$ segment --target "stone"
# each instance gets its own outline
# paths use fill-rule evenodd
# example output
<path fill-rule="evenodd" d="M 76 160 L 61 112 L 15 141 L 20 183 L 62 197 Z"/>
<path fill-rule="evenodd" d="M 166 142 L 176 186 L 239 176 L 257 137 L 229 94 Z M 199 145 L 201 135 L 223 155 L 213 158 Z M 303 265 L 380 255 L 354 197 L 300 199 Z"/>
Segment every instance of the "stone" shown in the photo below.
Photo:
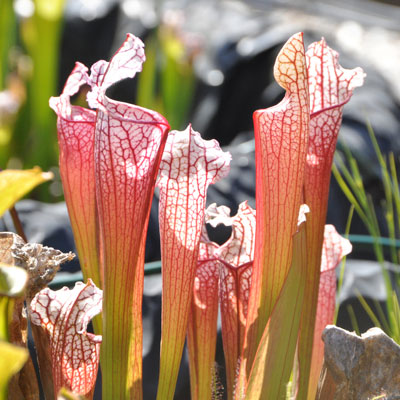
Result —
<path fill-rule="evenodd" d="M 376 398 L 385 399 L 400 399 L 400 346 L 396 343 L 379 328 L 372 328 L 360 336 L 335 326 L 327 326 L 322 334 L 322 338 L 325 344 L 324 363 L 323 369 L 326 386 L 330 385 L 331 395 L 327 396 L 328 391 L 321 387 L 317 398 L 327 400 L 327 398 L 335 400 L 363 400 Z"/>

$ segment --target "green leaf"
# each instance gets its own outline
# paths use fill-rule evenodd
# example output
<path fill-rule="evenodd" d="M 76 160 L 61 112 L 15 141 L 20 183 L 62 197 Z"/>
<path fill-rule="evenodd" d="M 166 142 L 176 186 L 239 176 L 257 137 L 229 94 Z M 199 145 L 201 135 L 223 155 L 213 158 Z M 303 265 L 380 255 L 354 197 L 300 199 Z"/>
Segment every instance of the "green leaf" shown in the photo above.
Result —
<path fill-rule="evenodd" d="M 48 105 L 49 98 L 56 93 L 58 80 L 60 43 L 63 17 L 64 0 L 34 0 L 34 14 L 21 25 L 21 38 L 25 48 L 33 64 L 34 72 L 27 86 L 27 106 L 29 125 L 24 129 L 18 131 L 19 140 L 17 144 L 20 155 L 24 161 L 25 165 L 41 165 L 46 169 L 57 164 L 57 141 L 55 116 Z"/>
<path fill-rule="evenodd" d="M 162 113 L 162 108 L 158 107 L 160 102 L 157 97 L 157 59 L 159 51 L 159 45 L 155 35 L 151 35 L 146 42 L 146 61 L 144 64 L 142 72 L 138 77 L 137 102 L 141 107 L 149 108 Z"/>
<path fill-rule="evenodd" d="M 159 37 L 160 39 L 160 46 L 164 56 L 164 62 L 162 70 L 160 72 L 160 92 L 166 117 L 169 122 L 171 127 L 178 129 L 183 129 L 187 122 L 187 117 L 193 98 L 195 86 L 195 80 L 193 71 L 191 50 L 177 34 L 167 29 L 161 29 Z"/>
<path fill-rule="evenodd" d="M 7 399 L 7 387 L 9 379 L 17 372 L 20 370 L 28 358 L 28 353 L 27 349 L 19 347 L 4 341 L 0 340 L 0 400 L 4 400 Z"/>
<path fill-rule="evenodd" d="M 10 266 L 2 263 L 0 263 L 0 295 L 11 297 L 18 297 L 22 295 L 28 278 L 27 272 L 22 268 L 14 266 Z"/>
<path fill-rule="evenodd" d="M 292 369 L 297 340 L 306 282 L 307 249 L 306 242 L 306 233 L 304 223 L 294 237 L 293 248 L 293 261 L 280 295 L 260 342 L 249 378 L 245 398 L 249 400 L 254 399 L 280 399 L 285 398 L 286 390 L 286 385 L 289 380 Z"/>
<path fill-rule="evenodd" d="M 9 324 L 11 316 L 13 312 L 14 302 L 10 297 L 18 297 L 22 295 L 27 282 L 28 276 L 25 270 L 19 267 L 11 266 L 6 264 L 0 263 L 0 340 L 7 340 L 9 335 Z"/>
<path fill-rule="evenodd" d="M 16 20 L 15 15 L 13 11 L 13 0 L 2 0 L 0 3 L 0 90 L 4 90 L 6 86 L 7 76 L 9 72 L 9 58 L 10 60 L 9 52 L 12 47 L 15 43 L 16 39 L 15 29 L 16 25 Z"/>
<path fill-rule="evenodd" d="M 86 399 L 85 396 L 75 394 L 65 388 L 61 388 L 61 389 L 58 394 L 57 399 L 58 400 L 84 400 Z"/>
<path fill-rule="evenodd" d="M 38 185 L 53 178 L 53 174 L 49 172 L 44 172 L 38 167 L 27 170 L 5 170 L 0 172 L 0 218 L 6 210 L 10 208 L 20 199 Z"/>

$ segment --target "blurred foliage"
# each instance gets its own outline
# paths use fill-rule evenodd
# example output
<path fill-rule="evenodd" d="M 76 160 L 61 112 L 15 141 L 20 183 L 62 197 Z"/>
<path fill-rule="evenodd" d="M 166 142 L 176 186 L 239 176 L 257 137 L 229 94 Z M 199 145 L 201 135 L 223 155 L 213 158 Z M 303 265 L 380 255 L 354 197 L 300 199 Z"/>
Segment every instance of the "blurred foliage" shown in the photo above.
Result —
<path fill-rule="evenodd" d="M 0 168 L 30 168 L 37 166 L 55 172 L 55 181 L 48 185 L 43 185 L 40 190 L 34 193 L 34 197 L 44 201 L 54 201 L 62 199 L 61 183 L 58 174 L 58 152 L 55 114 L 48 106 L 49 97 L 58 95 L 60 47 L 63 23 L 63 13 L 65 0 L 25 0 L 23 6 L 17 6 L 21 1 L 1 0 L 0 5 Z M 187 116 L 192 104 L 195 82 L 192 64 L 199 47 L 197 42 L 179 30 L 179 24 L 162 24 L 150 34 L 146 46 L 147 59 L 143 72 L 139 74 L 138 91 L 136 95 L 138 105 L 156 110 L 165 116 L 173 129 L 183 129 L 187 123 Z"/>
<path fill-rule="evenodd" d="M 15 304 L 22 301 L 28 278 L 26 270 L 20 267 L 6 264 L 3 261 L 9 262 L 7 253 L 11 251 L 12 246 L 7 243 L 6 245 L 2 244 L 0 251 L 0 400 L 10 398 L 14 398 L 12 393 L 8 398 L 8 385 L 10 378 L 22 368 L 28 358 L 28 350 L 8 342 L 18 343 L 10 332 L 11 332 L 16 322 L 16 313 Z M 6 210 L 12 208 L 14 203 L 38 185 L 52 178 L 52 173 L 43 173 L 39 167 L 28 170 L 6 170 L 0 171 L 0 218 Z M 15 214 L 12 218 L 15 223 L 19 223 L 19 219 L 15 220 Z M 15 230 L 19 230 L 18 225 Z"/>
<path fill-rule="evenodd" d="M 14 297 L 22 296 L 27 280 L 27 274 L 25 270 L 19 267 L 6 265 L 0 262 L 0 355 L 0 400 L 7 400 L 7 391 L 8 383 L 11 377 L 22 368 L 28 357 L 28 350 L 15 345 L 8 342 L 9 338 L 9 324 L 11 320 L 14 307 Z"/>
<path fill-rule="evenodd" d="M 0 400 L 7 400 L 7 388 L 8 382 L 13 375 L 21 369 L 28 358 L 28 353 L 27 349 L 22 348 L 2 340 L 0 340 L 0 351 L 1 355 L 0 364 Z"/>
<path fill-rule="evenodd" d="M 0 90 L 4 90 L 5 86 L 6 79 L 8 74 L 8 68 L 7 70 L 9 53 L 14 43 L 15 39 L 16 21 L 15 16 L 13 10 L 13 0 L 2 0 L 0 3 Z"/>
<path fill-rule="evenodd" d="M 360 171 L 356 160 L 348 148 L 344 147 L 347 163 L 336 153 L 336 161 L 337 165 L 333 165 L 332 171 L 339 186 L 362 221 L 372 238 L 372 244 L 376 258 L 381 268 L 386 290 L 386 314 L 378 302 L 374 302 L 376 309 L 376 315 L 360 293 L 358 299 L 374 325 L 381 328 L 396 342 L 400 344 L 400 310 L 399 301 L 396 291 L 400 284 L 400 274 L 397 269 L 392 276 L 387 267 L 384 249 L 384 243 L 388 243 L 390 251 L 390 260 L 395 266 L 399 266 L 400 252 L 399 242 L 400 236 L 400 190 L 395 157 L 393 153 L 383 155 L 371 125 L 368 122 L 367 127 L 380 169 L 384 199 L 382 205 L 384 211 L 386 227 L 390 236 L 386 242 L 381 239 L 381 227 L 378 220 L 374 203 L 370 194 L 366 191 Z M 356 316 L 349 309 L 354 328 L 357 331 Z"/>
<path fill-rule="evenodd" d="M 15 46 L 16 36 L 16 19 L 13 10 L 13 0 L 2 0 L 0 3 L 0 167 L 5 168 L 5 164 L 9 150 L 11 135 L 12 131 L 13 115 L 16 110 L 18 102 L 12 95 L 10 90 L 5 90 L 9 87 L 8 81 L 10 78 L 10 56 L 12 48 Z"/>
<path fill-rule="evenodd" d="M 22 296 L 24 291 L 28 276 L 26 272 L 23 268 L 15 266 L 11 266 L 0 262 L 0 296 L 15 297 Z M 7 333 L 3 329 L 3 325 L 1 322 L 0 337 L 3 339 L 7 339 Z"/>
<path fill-rule="evenodd" d="M 137 102 L 140 106 L 152 109 L 164 115 L 169 122 L 171 129 L 183 130 L 188 122 L 187 117 L 191 106 L 194 93 L 195 83 L 193 68 L 193 59 L 199 49 L 194 38 L 186 37 L 173 26 L 162 25 L 151 34 L 146 42 L 146 60 L 143 70 L 138 78 L 138 85 Z"/>
<path fill-rule="evenodd" d="M 24 147 L 17 147 L 18 152 L 23 155 L 24 164 L 28 167 L 39 165 L 45 169 L 58 164 L 56 137 L 55 133 L 56 121 L 55 115 L 48 105 L 49 98 L 57 94 L 58 63 L 59 57 L 59 48 L 64 0 L 34 0 L 34 12 L 31 17 L 21 21 L 20 32 L 24 47 L 32 61 L 33 72 L 28 82 L 27 88 L 26 117 L 16 133 L 17 144 Z M 23 135 L 27 132 L 29 136 L 28 143 Z"/>
<path fill-rule="evenodd" d="M 5 170 L 0 172 L 0 218 L 4 213 L 5 211 L 11 207 L 22 197 L 29 192 L 35 187 L 40 184 L 51 179 L 54 176 L 50 173 L 43 173 L 40 168 L 36 167 L 29 170 Z"/>
<path fill-rule="evenodd" d="M 74 394 L 65 388 L 62 388 L 58 394 L 57 399 L 58 400 L 84 400 L 87 399 L 83 396 Z"/>
<path fill-rule="evenodd" d="M 48 105 L 49 97 L 57 94 L 59 50 L 64 4 L 64 0 L 36 0 L 25 2 L 24 8 L 17 16 L 15 12 L 19 5 L 12 0 L 2 0 L 0 4 L 0 54 L 1 58 L 0 75 L 0 167 L 29 168 L 38 165 L 45 169 L 50 169 L 58 164 L 56 125 L 56 117 Z M 48 185 L 38 193 L 42 200 L 52 200 Z"/>

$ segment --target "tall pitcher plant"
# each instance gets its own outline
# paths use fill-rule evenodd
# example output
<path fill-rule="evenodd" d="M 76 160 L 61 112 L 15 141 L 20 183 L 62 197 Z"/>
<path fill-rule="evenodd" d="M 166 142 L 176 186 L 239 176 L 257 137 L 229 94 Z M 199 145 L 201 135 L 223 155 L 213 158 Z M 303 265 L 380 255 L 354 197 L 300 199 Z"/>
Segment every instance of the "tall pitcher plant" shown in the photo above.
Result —
<path fill-rule="evenodd" d="M 107 88 L 115 82 L 136 76 L 145 60 L 143 43 L 131 34 L 109 62 L 100 61 L 93 65 L 89 75 L 87 67 L 77 63 L 68 80 L 60 97 L 51 99 L 50 105 L 57 112 L 61 172 L 66 200 L 86 285 L 80 283 L 70 292 L 66 289 L 56 292 L 47 289 L 35 296 L 30 308 L 32 322 L 43 326 L 56 350 L 51 351 L 55 395 L 64 386 L 76 393 L 92 397 L 99 359 L 101 368 L 103 399 L 142 399 L 142 393 L 142 304 L 144 265 L 144 249 L 149 213 L 155 184 L 160 188 L 160 228 L 162 260 L 162 330 L 158 400 L 173 399 L 185 338 L 188 343 L 192 399 L 210 399 L 217 395 L 214 366 L 218 310 L 220 306 L 229 399 L 276 399 L 285 397 L 287 384 L 296 364 L 294 382 L 297 399 L 314 399 L 324 346 L 319 336 L 323 327 L 332 322 L 335 292 L 334 268 L 351 249 L 350 243 L 339 235 L 332 226 L 325 227 L 331 164 L 344 107 L 355 87 L 362 85 L 364 75 L 361 69 L 345 70 L 337 63 L 338 55 L 322 41 L 312 44 L 305 53 L 302 34 L 298 33 L 288 40 L 277 57 L 274 71 L 275 79 L 287 91 L 284 99 L 275 107 L 254 112 L 256 155 L 256 211 L 243 202 L 234 217 L 226 207 L 213 205 L 205 211 L 207 187 L 228 174 L 231 155 L 221 150 L 216 141 L 206 141 L 190 126 L 183 132 L 169 131 L 168 121 L 156 112 L 110 99 L 106 94 Z M 231 225 L 233 235 L 220 247 L 208 239 L 204 223 Z M 69 99 L 84 84 L 89 85 L 88 109 L 72 106 Z M 94 319 L 95 335 L 86 332 L 87 323 L 102 309 L 102 318 Z"/>

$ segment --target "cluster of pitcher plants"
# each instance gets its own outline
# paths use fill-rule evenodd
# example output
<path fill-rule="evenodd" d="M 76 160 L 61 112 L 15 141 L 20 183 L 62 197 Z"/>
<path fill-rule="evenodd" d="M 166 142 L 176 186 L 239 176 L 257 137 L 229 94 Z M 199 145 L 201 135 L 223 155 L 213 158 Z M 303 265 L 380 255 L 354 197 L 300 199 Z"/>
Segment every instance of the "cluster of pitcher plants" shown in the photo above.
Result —
<path fill-rule="evenodd" d="M 50 105 L 57 114 L 61 178 L 85 283 L 55 291 L 46 288 L 37 293 L 27 306 L 31 323 L 45 340 L 51 362 L 51 371 L 38 354 L 41 377 L 48 398 L 55 397 L 63 387 L 77 395 L 92 398 L 99 365 L 102 376 L 102 395 L 104 399 L 138 399 L 142 396 L 142 312 L 145 242 L 151 204 L 155 187 L 159 189 L 159 218 L 162 264 L 162 322 L 158 400 L 173 399 L 185 339 L 188 347 L 192 399 L 217 399 L 220 388 L 215 383 L 215 360 L 218 314 L 220 309 L 226 377 L 225 389 L 228 399 L 278 399 L 286 397 L 288 381 L 292 380 L 292 395 L 300 399 L 315 399 L 323 357 L 322 329 L 333 321 L 336 287 L 335 268 L 343 257 L 351 251 L 350 243 L 339 235 L 333 226 L 325 224 L 331 168 L 344 105 L 350 100 L 354 88 L 363 84 L 364 74 L 360 68 L 345 70 L 338 63 L 338 54 L 328 47 L 324 39 L 309 46 L 305 53 L 302 33 L 298 33 L 289 39 L 278 55 L 274 70 L 275 79 L 287 92 L 279 105 L 254 112 L 256 163 L 256 211 L 244 202 L 233 217 L 227 207 L 213 204 L 206 209 L 207 187 L 228 175 L 231 156 L 214 140 L 206 141 L 189 125 L 185 131 L 171 131 L 167 120 L 155 111 L 110 99 L 105 92 L 114 83 L 134 76 L 141 71 L 145 58 L 143 42 L 129 34 L 110 62 L 98 61 L 89 69 L 77 62 L 60 96 L 51 98 Z M 223 224 L 232 228 L 231 237 L 221 246 L 209 240 L 205 226 Z M 71 105 L 69 98 L 77 93 L 83 84 L 90 87 L 87 98 L 90 109 Z M 95 334 L 87 332 L 87 325 L 92 320 Z"/>

